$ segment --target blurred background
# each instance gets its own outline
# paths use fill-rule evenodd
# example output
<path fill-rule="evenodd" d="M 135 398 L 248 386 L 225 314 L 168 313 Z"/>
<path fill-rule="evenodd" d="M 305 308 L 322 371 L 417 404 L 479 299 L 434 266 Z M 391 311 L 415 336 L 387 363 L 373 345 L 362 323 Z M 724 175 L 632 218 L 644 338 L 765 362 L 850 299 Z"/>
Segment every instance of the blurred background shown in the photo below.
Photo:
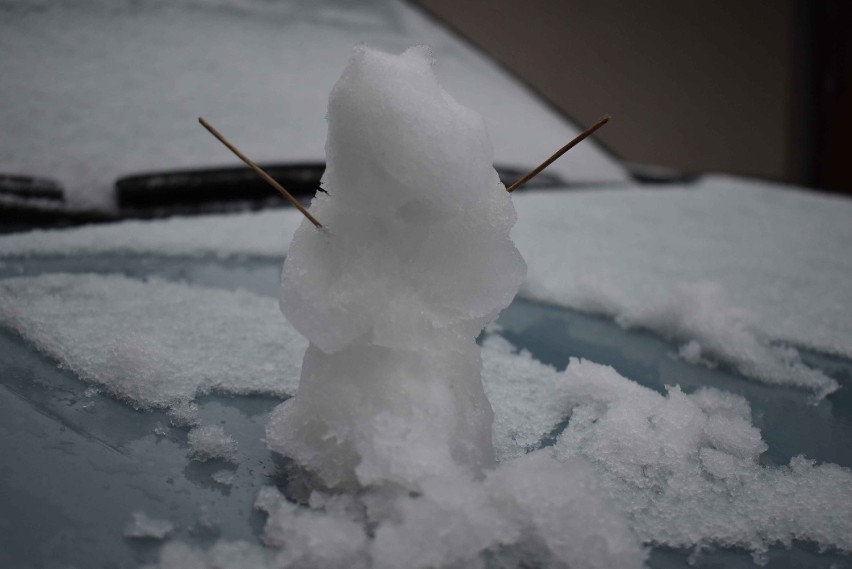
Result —
<path fill-rule="evenodd" d="M 617 119 L 599 132 L 599 139 L 628 162 L 656 164 L 694 172 L 718 171 L 758 177 L 852 194 L 852 177 L 846 163 L 851 155 L 848 133 L 852 132 L 852 43 L 847 29 L 852 20 L 852 3 L 848 0 L 719 0 L 711 2 L 597 0 L 593 1 L 567 0 L 415 0 L 417 4 L 500 62 L 558 108 L 586 126 L 607 112 Z"/>

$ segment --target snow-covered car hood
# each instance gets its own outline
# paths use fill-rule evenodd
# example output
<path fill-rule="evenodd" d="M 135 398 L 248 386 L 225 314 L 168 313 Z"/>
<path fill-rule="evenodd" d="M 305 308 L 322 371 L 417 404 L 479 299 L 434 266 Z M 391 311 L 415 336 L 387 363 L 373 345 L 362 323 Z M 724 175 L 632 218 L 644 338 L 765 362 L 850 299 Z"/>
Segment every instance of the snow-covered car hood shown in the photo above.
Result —
<path fill-rule="evenodd" d="M 363 42 L 396 54 L 415 44 L 427 44 L 435 51 L 439 78 L 460 102 L 484 115 L 494 146 L 496 163 L 530 169 L 577 134 L 579 129 L 546 106 L 506 72 L 411 7 L 395 0 L 372 0 L 368 2 L 318 1 L 162 2 L 158 0 L 132 1 L 0 2 L 0 88 L 5 106 L 0 118 L 0 173 L 23 174 L 52 178 L 64 186 L 69 207 L 114 208 L 112 185 L 118 177 L 134 173 L 231 164 L 239 162 L 197 125 L 196 118 L 203 115 L 256 162 L 323 161 L 326 130 L 325 114 L 328 93 L 355 45 Z M 629 178 L 624 169 L 593 142 L 584 143 L 549 170 L 571 182 L 623 181 Z"/>
<path fill-rule="evenodd" d="M 583 528 L 626 523 L 642 542 L 655 545 L 649 565 L 662 568 L 691 561 L 750 565 L 749 555 L 728 549 L 718 555 L 701 552 L 704 545 L 743 548 L 757 559 L 814 566 L 848 560 L 852 495 L 849 378 L 851 308 L 847 282 L 852 270 L 849 201 L 725 176 L 709 176 L 697 185 L 659 188 L 617 187 L 593 191 L 532 192 L 513 196 L 519 219 L 513 234 L 531 269 L 520 296 L 482 338 L 483 382 L 495 412 L 494 445 L 500 464 L 550 457 L 587 466 L 562 473 L 570 487 L 608 494 L 619 519 L 589 503 L 582 507 Z M 281 468 L 261 442 L 270 407 L 296 391 L 304 341 L 282 317 L 276 305 L 280 261 L 301 218 L 294 209 L 267 212 L 119 223 L 0 237 L 0 347 L 5 355 L 0 445 L 10 460 L 3 471 L 2 490 L 17 521 L 6 530 L 8 559 L 100 565 L 160 560 L 161 567 L 220 566 L 230 556 L 265 567 L 273 552 L 256 545 L 261 516 L 250 512 L 250 503 L 267 513 L 266 542 L 286 544 L 280 556 L 300 551 L 293 535 L 336 535 L 336 510 L 300 510 L 263 485 L 282 482 Z M 448 516 L 473 515 L 466 530 L 479 534 L 476 494 L 463 494 L 435 514 L 429 502 L 414 502 L 425 525 L 401 536 L 442 555 L 452 550 L 438 541 Z M 796 539 L 831 551 L 818 554 L 807 546 L 766 549 Z M 573 548 L 584 533 L 574 527 L 562 537 Z M 363 556 L 371 544 L 359 540 L 348 552 Z M 510 474 L 484 488 L 518 483 Z M 534 503 L 545 516 L 554 496 Z M 345 555 L 332 548 L 311 554 Z M 161 551 L 158 539 L 174 535 Z"/>

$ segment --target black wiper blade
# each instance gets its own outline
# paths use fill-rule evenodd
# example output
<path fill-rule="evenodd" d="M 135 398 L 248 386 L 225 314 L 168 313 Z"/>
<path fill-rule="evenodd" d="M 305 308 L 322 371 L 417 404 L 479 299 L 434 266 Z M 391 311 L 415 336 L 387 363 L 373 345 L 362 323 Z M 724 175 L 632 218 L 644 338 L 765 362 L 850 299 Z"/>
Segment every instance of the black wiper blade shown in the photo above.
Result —
<path fill-rule="evenodd" d="M 62 186 L 57 182 L 52 179 L 13 174 L 4 174 L 0 173 L 0 197 L 9 197 L 13 199 L 20 199 L 25 200 L 32 199 L 45 200 L 57 202 L 64 202 L 64 192 Z"/>
<path fill-rule="evenodd" d="M 279 205 L 287 205 L 274 190 L 253 171 L 243 166 L 236 167 L 199 169 L 139 174 L 123 177 L 115 182 L 116 201 L 120 212 L 131 212 L 139 213 L 150 210 L 197 208 L 206 204 L 227 208 L 228 203 L 236 206 L 265 207 Z M 309 202 L 318 189 L 325 165 L 322 161 L 291 164 L 262 164 L 262 168 L 300 201 Z"/>

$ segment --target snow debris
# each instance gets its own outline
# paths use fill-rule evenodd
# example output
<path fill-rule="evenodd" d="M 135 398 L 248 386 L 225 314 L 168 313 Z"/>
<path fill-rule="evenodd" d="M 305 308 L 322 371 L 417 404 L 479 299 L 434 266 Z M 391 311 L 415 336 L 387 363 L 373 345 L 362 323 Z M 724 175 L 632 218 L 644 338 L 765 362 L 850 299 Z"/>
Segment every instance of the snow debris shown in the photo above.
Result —
<path fill-rule="evenodd" d="M 397 520 L 378 525 L 373 546 L 373 562 L 376 567 L 397 567 L 406 565 L 406 559 L 414 558 L 422 567 L 484 567 L 483 551 L 496 557 L 507 566 L 600 567 L 642 567 L 645 555 L 638 541 L 621 516 L 600 493 L 591 468 L 582 459 L 561 464 L 539 451 L 502 464 L 488 474 L 483 482 L 439 477 L 424 484 L 422 496 L 401 498 L 395 506 Z"/>
<path fill-rule="evenodd" d="M 219 425 L 203 425 L 190 430 L 187 437 L 189 447 L 188 456 L 194 460 L 205 462 L 209 460 L 220 459 L 234 463 L 239 463 L 236 441 L 224 431 L 223 427 Z"/>
<path fill-rule="evenodd" d="M 368 547 L 369 541 L 363 525 L 348 509 L 354 506 L 354 497 L 347 495 L 325 497 L 325 509 L 311 509 L 298 506 L 286 500 L 275 488 L 267 487 L 260 491 L 255 503 L 256 509 L 266 512 L 268 516 L 263 535 L 264 542 L 271 547 L 282 549 L 275 561 L 283 567 L 298 567 L 361 568 L 369 566 Z M 322 497 L 314 495 L 315 501 Z"/>
<path fill-rule="evenodd" d="M 802 364 L 792 344 L 852 358 L 852 288 L 841 285 L 852 277 L 852 224 L 852 201 L 793 190 L 777 185 L 713 175 L 692 187 L 677 189 L 624 189 L 595 192 L 533 192 L 513 198 L 520 218 L 513 235 L 529 266 L 528 276 L 521 295 L 611 317 L 626 327 L 650 329 L 686 346 L 682 353 L 691 359 L 728 365 L 744 375 L 763 382 L 803 387 L 822 397 L 839 387 L 834 380 Z"/>
<path fill-rule="evenodd" d="M 229 487 L 232 486 L 234 478 L 234 472 L 231 470 L 224 469 L 214 472 L 211 476 L 212 480 L 218 484 Z"/>
<path fill-rule="evenodd" d="M 495 445 L 500 456 L 513 457 L 536 447 L 535 430 L 541 439 L 565 425 L 554 446 L 536 452 L 548 452 L 560 460 L 587 459 L 602 490 L 623 513 L 644 543 L 676 547 L 711 545 L 745 548 L 759 554 L 775 543 L 789 545 L 793 539 L 813 542 L 820 547 L 852 552 L 852 470 L 831 464 L 818 464 L 803 457 L 794 457 L 786 467 L 761 466 L 758 458 L 768 447 L 752 422 L 750 408 L 745 398 L 707 387 L 688 395 L 672 386 L 665 396 L 623 377 L 610 367 L 573 359 L 564 373 L 536 361 L 526 352 L 516 353 L 503 338 L 489 337 L 483 349 L 485 388 L 495 408 Z"/>
<path fill-rule="evenodd" d="M 172 406 L 172 421 L 179 426 L 197 425 L 196 409 L 190 401 L 199 394 L 214 392 L 242 394 L 262 393 L 280 396 L 295 393 L 299 359 L 307 342 L 280 318 L 274 300 L 245 292 L 208 289 L 154 279 L 139 281 L 120 276 L 51 274 L 0 280 L 0 323 L 16 332 L 81 377 L 139 408 Z"/>
<path fill-rule="evenodd" d="M 437 84 L 429 50 L 422 45 L 395 56 L 358 46 L 329 98 L 326 191 L 315 198 L 310 211 L 329 229 L 319 230 L 304 221 L 293 238 L 282 272 L 280 305 L 289 322 L 311 342 L 304 358 L 298 395 L 275 410 L 266 431 L 270 449 L 292 458 L 320 476 L 328 486 L 347 487 L 394 482 L 416 489 L 418 480 L 461 468 L 475 475 L 494 462 L 491 436 L 492 411 L 483 391 L 480 377 L 481 359 L 474 337 L 513 299 L 526 268 L 508 233 L 516 219 L 512 203 L 492 165 L 492 150 L 481 116 L 459 105 Z"/>
<path fill-rule="evenodd" d="M 198 426 L 200 422 L 198 415 L 198 407 L 195 402 L 184 399 L 177 399 L 170 407 L 168 411 L 171 424 L 176 427 L 183 428 L 189 428 Z M 186 364 L 191 364 L 188 357 Z"/>
<path fill-rule="evenodd" d="M 124 531 L 124 537 L 132 539 L 146 539 L 161 540 L 166 538 L 168 534 L 174 530 L 174 526 L 171 522 L 164 520 L 159 520 L 148 517 L 143 511 L 137 511 L 132 514 L 132 520 L 126 527 Z"/>
<path fill-rule="evenodd" d="M 622 518 L 601 496 L 592 469 L 582 458 L 560 463 L 541 451 L 503 464 L 480 481 L 461 476 L 437 477 L 423 483 L 421 494 L 413 495 L 399 488 L 374 488 L 359 494 L 325 494 L 314 491 L 306 507 L 289 502 L 275 487 L 262 488 L 254 506 L 268 515 L 262 538 L 267 548 L 222 540 L 207 552 L 178 543 L 168 544 L 162 551 L 159 567 L 228 567 L 235 551 L 244 551 L 261 568 L 322 567 L 391 569 L 398 567 L 485 567 L 488 558 L 495 558 L 501 567 L 523 567 L 532 565 L 585 568 L 642 567 L 646 554 Z"/>

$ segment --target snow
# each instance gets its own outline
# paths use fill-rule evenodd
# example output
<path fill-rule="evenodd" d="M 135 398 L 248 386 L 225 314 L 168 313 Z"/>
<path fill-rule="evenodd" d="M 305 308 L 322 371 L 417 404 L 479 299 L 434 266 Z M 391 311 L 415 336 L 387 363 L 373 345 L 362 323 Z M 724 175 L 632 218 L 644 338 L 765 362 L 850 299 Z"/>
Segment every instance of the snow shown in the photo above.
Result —
<path fill-rule="evenodd" d="M 240 163 L 196 124 L 196 117 L 203 115 L 257 162 L 321 161 L 325 134 L 325 99 L 353 45 L 360 42 L 395 51 L 420 42 L 432 45 L 443 62 L 439 71 L 443 80 L 472 107 L 481 109 L 494 136 L 498 162 L 523 165 L 537 163 L 577 134 L 577 129 L 536 99 L 504 71 L 405 3 L 380 1 L 307 3 L 294 0 L 225 2 L 143 0 L 36 2 L 11 0 L 0 3 L 0 92 L 5 103 L 0 118 L 0 140 L 9 141 L 0 152 L 0 172 L 53 177 L 65 186 L 69 204 L 76 207 L 113 208 L 112 184 L 118 177 L 134 173 Z M 627 178 L 622 168 L 593 144 L 586 144 L 555 167 L 567 179 L 618 181 Z"/>
<path fill-rule="evenodd" d="M 546 566 L 587 568 L 642 567 L 645 554 L 621 517 L 599 497 L 593 475 L 585 461 L 578 459 L 561 465 L 542 452 L 516 460 L 489 475 L 483 483 L 462 478 L 437 480 L 423 487 L 423 495 L 412 497 L 408 493 L 388 494 L 375 489 L 362 495 L 312 493 L 307 507 L 290 502 L 276 489 L 268 486 L 260 491 L 254 506 L 268 515 L 262 538 L 267 548 L 222 540 L 206 552 L 178 542 L 165 545 L 158 566 L 163 569 L 182 567 L 231 567 L 237 550 L 257 568 L 316 567 L 342 568 L 449 567 L 485 567 L 485 551 L 503 566 L 513 567 L 536 561 Z M 374 537 L 369 537 L 367 527 L 373 527 Z"/>
<path fill-rule="evenodd" d="M 233 485 L 234 477 L 233 471 L 229 470 L 221 470 L 214 472 L 211 476 L 212 480 L 218 484 L 224 486 L 229 487 Z"/>
<path fill-rule="evenodd" d="M 197 421 L 191 399 L 200 394 L 212 392 L 245 394 L 264 393 L 282 396 L 295 393 L 300 354 L 306 347 L 304 339 L 282 321 L 274 301 L 245 292 L 206 289 L 155 279 L 140 281 L 117 275 L 47 275 L 0 280 L 0 323 L 16 331 L 42 351 L 86 380 L 103 387 L 107 391 L 139 408 L 173 407 L 173 421 L 178 425 L 192 425 Z"/>
<path fill-rule="evenodd" d="M 543 436 L 552 433 L 566 417 L 570 418 L 553 447 L 544 449 L 560 461 L 584 458 L 591 464 L 595 479 L 644 542 L 679 548 L 706 545 L 746 548 L 758 555 L 775 542 L 788 545 L 795 539 L 814 542 L 821 547 L 852 551 L 852 470 L 831 464 L 817 464 L 803 456 L 794 457 L 786 467 L 762 466 L 758 458 L 768 449 L 753 421 L 747 401 L 739 396 L 707 387 L 685 395 L 676 385 L 663 395 L 619 375 L 610 367 L 574 359 L 563 373 L 533 359 L 528 353 L 515 351 L 504 339 L 494 335 L 486 340 L 483 351 L 486 390 L 498 416 L 495 426 L 495 445 L 504 461 L 530 451 Z"/>
<path fill-rule="evenodd" d="M 852 293 L 843 285 L 852 274 L 850 202 L 714 176 L 694 187 L 655 189 L 620 188 L 584 193 L 534 193 L 509 197 L 495 176 L 484 121 L 454 101 L 435 81 L 429 52 L 419 47 L 394 57 L 360 47 L 334 89 L 329 110 L 328 172 L 311 210 L 328 227 L 320 232 L 292 211 L 106 226 L 62 232 L 39 232 L 0 239 L 12 267 L 25 255 L 76 251 L 279 256 L 281 243 L 295 232 L 282 275 L 280 306 L 293 325 L 282 322 L 272 300 L 241 291 L 221 291 L 156 279 L 136 280 L 122 276 L 49 274 L 0 280 L 0 322 L 80 377 L 138 408 L 168 407 L 173 424 L 187 428 L 188 457 L 239 462 L 236 441 L 218 424 L 200 425 L 196 396 L 211 392 L 292 396 L 271 414 L 267 444 L 321 478 L 304 505 L 272 488 L 261 489 L 254 506 L 266 514 L 262 545 L 221 540 L 205 551 L 176 541 L 163 547 L 158 567 L 478 567 L 490 561 L 501 566 L 640 567 L 648 556 L 644 546 L 743 548 L 761 559 L 769 546 L 804 540 L 820 548 L 852 552 L 852 470 L 796 455 L 786 466 L 767 466 L 760 461 L 768 449 L 745 398 L 709 387 L 687 393 L 675 384 L 658 394 L 597 363 L 573 359 L 565 371 L 542 364 L 489 329 L 480 352 L 473 338 L 513 299 L 525 267 L 508 234 L 519 215 L 513 234 L 531 269 L 521 291 L 527 297 L 610 316 L 625 327 L 651 329 L 679 344 L 679 356 L 697 365 L 724 365 L 758 381 L 810 390 L 818 399 L 836 390 L 838 383 L 800 361 L 798 347 L 851 357 Z M 198 5 L 140 10 L 135 17 L 170 14 L 176 30 L 187 13 L 214 30 L 221 5 L 212 1 L 197 15 Z M 100 172 L 73 174 L 72 201 L 79 205 L 106 205 Z M 125 536 L 163 539 L 174 527 L 136 512 Z M 59 36 L 73 52 L 102 56 L 80 37 L 72 16 Z M 44 4 L 39 11 L 10 10 L 17 24 L 70 15 Z M 108 21 L 122 11 L 83 1 L 84 11 Z M 233 482 L 233 471 L 219 470 L 211 478 L 223 486 Z M 3 129 L 31 111 L 17 104 Z M 290 14 L 269 11 L 245 0 L 248 14 Z M 93 92 L 70 93 L 70 102 L 88 101 Z M 301 380 L 296 391 L 296 364 L 304 351 Z M 97 160 L 75 160 L 74 168 L 98 166 Z M 54 125 L 71 106 L 47 115 Z M 127 65 L 127 52 L 116 51 L 116 64 Z M 59 129 L 59 142 L 80 133 Z M 154 123 L 175 121 L 166 109 Z M 0 40 L 0 51 L 24 39 Z M 177 151 L 178 161 L 198 158 Z M 104 149 L 80 144 L 83 153 Z"/>
<path fill-rule="evenodd" d="M 683 357 L 696 363 L 723 364 L 754 380 L 804 388 L 821 397 L 838 387 L 835 381 L 801 363 L 797 349 L 801 347 L 852 358 L 852 289 L 841 285 L 852 278 L 852 224 L 852 201 L 800 191 L 774 184 L 710 175 L 695 187 L 615 188 L 581 192 L 534 192 L 513 194 L 512 200 L 519 214 L 512 236 L 529 267 L 521 296 L 612 317 L 626 327 L 650 329 L 679 343 Z M 0 237 L 0 255 L 11 256 L 115 252 L 154 253 L 166 255 L 253 255 L 279 258 L 302 218 L 298 211 L 286 210 L 262 213 L 102 225 L 62 231 L 40 231 Z"/>
<path fill-rule="evenodd" d="M 477 476 L 494 462 L 491 438 L 492 411 L 482 389 L 477 334 L 512 300 L 524 276 L 525 266 L 508 234 L 516 219 L 511 200 L 492 166 L 492 151 L 482 117 L 458 104 L 436 81 L 431 52 L 421 45 L 396 56 L 358 47 L 329 97 L 326 192 L 315 197 L 310 212 L 329 228 L 319 230 L 306 220 L 296 232 L 283 267 L 280 294 L 281 312 L 311 344 L 304 357 L 298 395 L 275 410 L 265 434 L 270 448 L 315 472 L 328 486 L 347 488 L 392 482 L 417 490 L 420 480 L 461 470 Z"/>
<path fill-rule="evenodd" d="M 769 544 L 788 544 L 794 539 L 811 541 L 823 548 L 832 547 L 852 551 L 852 470 L 829 464 L 819 465 L 803 457 L 794 457 L 786 467 L 760 466 L 759 456 L 768 448 L 753 424 L 748 403 L 741 397 L 706 387 L 688 395 L 675 386 L 663 395 L 631 382 L 609 368 L 588 362 L 572 361 L 561 381 L 567 383 L 571 419 L 552 451 L 560 460 L 581 455 L 593 462 L 598 479 L 644 541 L 675 547 L 707 544 L 744 548 L 761 554 Z"/>
<path fill-rule="evenodd" d="M 442 495 L 440 487 L 421 505 L 398 498 L 394 503 L 412 513 L 408 522 L 388 522 L 387 533 L 417 541 L 405 531 L 428 521 L 428 510 L 467 519 L 476 543 L 491 543 L 505 531 L 466 511 L 477 499 L 484 509 L 520 490 L 497 485 L 498 474 L 534 449 L 568 417 L 572 418 L 554 446 L 533 452 L 537 457 L 550 454 L 569 462 L 566 467 L 538 464 L 513 480 L 537 480 L 538 472 L 551 471 L 574 484 L 583 481 L 593 484 L 600 507 L 619 517 L 645 543 L 690 547 L 703 544 L 734 545 L 760 552 L 768 544 L 796 539 L 851 552 L 852 472 L 832 464 L 816 464 L 805 457 L 794 458 L 787 467 L 762 466 L 759 459 L 767 448 L 743 398 L 711 389 L 685 394 L 673 387 L 666 396 L 651 391 L 603 366 L 575 360 L 564 372 L 535 360 L 528 352 L 518 352 L 495 331 L 482 344 L 483 382 L 495 413 L 493 437 L 499 468 L 478 485 L 468 480 L 445 484 L 445 493 L 460 487 L 459 494 Z M 19 304 L 30 315 L 43 314 L 42 327 L 54 329 L 50 347 L 56 354 L 79 352 L 65 364 L 79 376 L 83 370 L 112 384 L 101 383 L 104 390 L 130 401 L 122 390 L 122 378 L 97 351 L 104 341 L 87 340 L 80 346 L 74 333 L 58 334 L 85 312 L 93 328 L 112 326 L 122 317 L 139 322 L 146 318 L 160 330 L 179 329 L 189 317 L 181 310 L 154 310 L 178 297 L 191 306 L 205 308 L 205 318 L 216 320 L 216 314 L 239 312 L 240 318 L 253 323 L 251 341 L 241 341 L 238 334 L 219 332 L 230 341 L 229 358 L 241 363 L 248 375 L 258 345 L 277 344 L 264 358 L 286 349 L 282 338 L 299 336 L 281 317 L 272 299 L 159 281 L 133 281 L 125 277 L 46 275 L 2 281 L 4 326 L 8 305 Z M 209 356 L 205 342 L 193 342 L 185 334 L 180 344 L 160 345 L 148 361 L 170 361 L 171 370 L 194 370 L 202 377 L 217 367 L 204 363 Z M 204 552 L 179 544 L 167 544 L 161 559 L 164 568 L 180 552 L 211 565 L 238 545 L 224 543 Z M 144 300 L 145 312 L 120 312 L 122 302 L 135 298 Z M 260 384 L 253 392 L 275 395 L 290 391 L 275 384 Z M 61 283 L 67 302 L 52 301 L 46 291 Z M 272 566 L 276 553 L 263 548 L 252 553 Z M 315 498 L 313 515 L 321 517 L 332 507 Z M 523 509 L 501 514 L 501 520 L 530 516 Z M 90 296 L 83 310 L 69 299 Z M 288 355 L 296 366 L 302 347 Z M 14 326 L 35 326 L 20 318 Z M 179 409 L 190 410 L 195 404 L 184 404 Z M 542 522 L 537 532 L 552 527 Z M 323 554 L 306 550 L 302 556 Z M 297 387 L 292 375 L 289 390 Z M 103 296 L 108 287 L 114 295 Z M 42 305 L 53 303 L 49 312 Z"/>
<path fill-rule="evenodd" d="M 239 460 L 237 442 L 219 425 L 203 425 L 191 429 L 187 434 L 188 455 L 191 459 L 203 462 L 219 459 L 238 464 Z"/>
<path fill-rule="evenodd" d="M 219 215 L 207 215 L 187 218 L 179 217 L 148 221 L 127 221 L 116 223 L 98 224 L 60 230 L 37 230 L 0 236 L 0 256 L 96 254 L 115 252 L 138 254 L 149 253 L 190 256 L 213 255 L 221 257 L 244 255 L 256 255 L 279 258 L 285 253 L 295 231 L 302 219 L 301 214 L 294 210 L 270 210 L 265 212 Z"/>
<path fill-rule="evenodd" d="M 509 567 L 538 562 L 546 566 L 597 567 L 640 567 L 644 555 L 637 542 L 674 547 L 736 547 L 751 551 L 759 563 L 768 546 L 802 540 L 824 548 L 852 552 L 852 470 L 795 456 L 787 466 L 762 466 L 758 457 L 767 450 L 744 398 L 707 387 L 686 395 L 674 386 L 664 395 L 634 383 L 608 367 L 574 359 L 563 373 L 512 350 L 502 339 L 493 335 L 482 352 L 486 361 L 496 357 L 502 365 L 486 365 L 489 395 L 509 391 L 522 381 L 531 383 L 523 410 L 507 404 L 508 400 L 494 396 L 496 414 L 507 414 L 508 423 L 520 424 L 539 402 L 549 402 L 571 418 L 555 445 L 504 460 L 481 481 L 443 476 L 424 482 L 418 495 L 372 490 L 355 494 L 324 494 L 314 491 L 306 505 L 296 505 L 273 488 L 262 489 L 255 505 L 269 516 L 263 533 L 267 549 L 223 541 L 207 552 L 172 543 L 163 550 L 160 567 L 176 567 L 179 560 L 191 559 L 201 567 L 227 567 L 227 554 L 234 548 L 250 548 L 260 567 L 340 566 L 375 567 L 423 566 L 444 567 L 479 567 L 488 556 Z M 539 438 L 556 426 L 542 424 Z"/>
<path fill-rule="evenodd" d="M 652 329 L 686 346 L 684 352 L 688 357 L 726 364 L 746 376 L 769 383 L 801 386 L 821 397 L 837 388 L 837 382 L 802 364 L 792 345 L 852 357 L 852 288 L 843 285 L 852 275 L 852 226 L 847 222 L 852 211 L 851 200 L 796 191 L 775 185 L 714 176 L 692 190 L 619 190 L 591 193 L 531 194 L 515 200 L 521 222 L 516 226 L 515 239 L 528 262 L 529 274 L 522 295 L 616 318 L 623 326 Z M 571 242 L 571 247 L 554 246 Z"/>
<path fill-rule="evenodd" d="M 146 539 L 163 540 L 174 530 L 174 526 L 171 522 L 164 520 L 160 520 L 151 518 L 141 511 L 137 511 L 132 514 L 132 520 L 127 526 L 124 531 L 124 537 L 134 539 Z"/>

